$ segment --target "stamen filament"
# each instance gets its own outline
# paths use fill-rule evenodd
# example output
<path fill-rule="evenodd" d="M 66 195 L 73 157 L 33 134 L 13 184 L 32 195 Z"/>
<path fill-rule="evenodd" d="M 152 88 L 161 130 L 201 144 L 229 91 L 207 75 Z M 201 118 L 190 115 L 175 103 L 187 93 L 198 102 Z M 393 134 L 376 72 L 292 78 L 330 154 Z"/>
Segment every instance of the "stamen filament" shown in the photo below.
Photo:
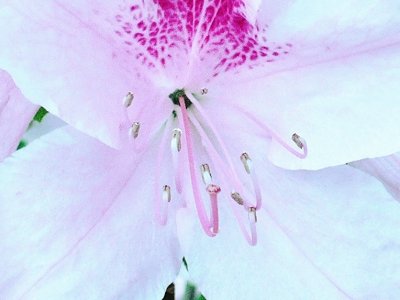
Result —
<path fill-rule="evenodd" d="M 250 157 L 247 153 L 243 153 L 240 157 L 246 171 L 250 176 L 252 181 L 253 187 L 255 192 L 256 204 L 255 208 L 257 209 L 257 210 L 261 208 L 262 204 L 262 196 L 261 191 L 256 172 L 254 168 L 253 163 Z"/>
<path fill-rule="evenodd" d="M 171 149 L 173 164 L 175 183 L 176 188 L 179 194 L 180 193 L 182 192 L 182 175 L 183 171 L 182 169 L 183 165 L 179 162 L 179 159 L 181 147 L 181 130 L 179 129 L 174 129 L 173 131 L 171 143 Z"/>
<path fill-rule="evenodd" d="M 249 245 L 254 246 L 257 244 L 257 234 L 256 223 L 248 221 L 250 229 L 250 235 L 246 227 L 245 222 L 243 219 L 243 215 L 241 211 L 240 210 L 240 206 L 237 206 L 233 201 L 229 201 L 232 210 L 239 225 L 240 229 L 242 233 Z"/>
<path fill-rule="evenodd" d="M 194 164 L 193 145 L 191 137 L 191 131 L 189 122 L 188 113 L 186 109 L 184 98 L 181 96 L 179 100 L 182 116 L 182 123 L 184 130 L 188 159 L 189 169 L 192 187 L 192 190 L 195 201 L 196 208 L 200 222 L 205 233 L 210 237 L 214 237 L 216 235 L 210 229 L 211 225 L 207 215 L 201 198 L 195 171 Z"/>
<path fill-rule="evenodd" d="M 214 148 L 211 142 L 199 123 L 194 117 L 190 119 L 194 126 L 197 130 L 206 146 L 205 148 L 213 163 L 219 166 L 224 173 L 224 164 L 220 155 Z M 250 235 L 246 228 L 245 222 L 243 219 L 242 214 L 239 210 L 237 205 L 233 204 L 233 201 L 229 201 L 229 203 L 241 230 L 243 235 L 247 241 L 251 245 L 255 245 L 257 242 L 257 233 L 255 224 L 250 224 Z M 244 201 L 240 194 L 234 191 L 231 195 L 236 202 L 235 196 L 237 195 L 237 203 L 244 206 L 247 211 L 251 207 L 248 203 L 244 203 Z M 232 176 L 229 174 L 225 173 L 226 176 Z"/>
<path fill-rule="evenodd" d="M 242 108 L 241 108 L 234 104 L 230 103 L 230 106 L 238 110 L 245 115 L 252 121 L 264 130 L 270 138 L 274 139 L 277 142 L 290 153 L 299 158 L 302 159 L 306 158 L 308 154 L 308 149 L 306 141 L 295 133 L 292 135 L 292 139 L 301 150 L 304 150 L 301 152 L 291 146 L 276 133 L 270 128 L 262 121 L 257 118 L 256 116 Z M 298 139 L 299 137 L 298 141 L 295 140 L 297 135 Z"/>
<path fill-rule="evenodd" d="M 243 191 L 243 186 L 241 182 L 237 179 L 238 177 L 234 169 L 227 167 L 222 158 L 220 153 L 217 152 L 212 143 L 195 117 L 190 119 L 192 123 L 197 130 L 202 140 L 205 145 L 205 149 L 207 153 L 210 157 L 213 163 L 224 173 L 226 178 L 229 178 L 233 180 L 233 186 L 236 191 Z M 244 203 L 243 205 L 247 208 L 254 206 L 248 202 L 248 201 L 242 198 Z"/>
<path fill-rule="evenodd" d="M 170 124 L 170 120 L 168 120 L 165 126 L 164 134 L 163 134 L 160 146 L 157 157 L 157 162 L 156 167 L 154 187 L 154 192 L 155 214 L 155 218 L 158 224 L 162 226 L 166 225 L 167 221 L 167 213 L 168 215 L 167 206 L 168 201 L 163 201 L 165 196 L 165 185 L 163 191 L 163 195 L 161 195 L 160 190 L 160 171 L 163 164 L 164 166 L 163 160 L 165 160 L 165 151 L 168 139 Z M 170 188 L 169 193 L 170 195 Z"/>

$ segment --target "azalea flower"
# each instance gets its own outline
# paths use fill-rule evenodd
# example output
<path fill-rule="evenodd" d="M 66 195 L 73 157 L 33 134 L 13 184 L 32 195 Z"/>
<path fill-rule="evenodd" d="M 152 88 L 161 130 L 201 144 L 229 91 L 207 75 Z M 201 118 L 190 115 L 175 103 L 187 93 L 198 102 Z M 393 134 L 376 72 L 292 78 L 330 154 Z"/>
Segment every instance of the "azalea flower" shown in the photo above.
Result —
<path fill-rule="evenodd" d="M 2 299 L 107 299 L 114 298 L 159 299 L 168 284 L 174 279 L 185 255 L 192 277 L 208 299 L 375 298 L 393 298 L 399 293 L 400 263 L 400 206 L 375 178 L 344 164 L 358 159 L 392 154 L 400 149 L 398 117 L 400 109 L 396 96 L 399 91 L 399 6 L 395 1 L 353 2 L 337 1 L 283 1 L 278 4 L 267 1 L 78 1 L 42 1 L 41 6 L 26 0 L 17 2 L 3 1 L 0 5 L 0 67 L 9 72 L 24 95 L 70 124 L 43 137 L 4 161 L 0 168 L 1 270 L 0 281 Z M 316 172 L 297 169 L 323 169 Z"/>

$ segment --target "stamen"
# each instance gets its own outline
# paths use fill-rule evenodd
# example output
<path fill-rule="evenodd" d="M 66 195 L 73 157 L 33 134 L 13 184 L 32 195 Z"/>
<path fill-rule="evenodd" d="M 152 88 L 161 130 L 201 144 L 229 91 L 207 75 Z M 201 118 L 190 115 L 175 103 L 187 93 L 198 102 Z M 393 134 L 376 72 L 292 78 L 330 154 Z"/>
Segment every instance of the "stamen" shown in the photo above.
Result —
<path fill-rule="evenodd" d="M 254 189 L 255 190 L 256 204 L 255 209 L 260 209 L 262 205 L 262 196 L 260 186 L 258 180 L 258 178 L 253 166 L 252 160 L 251 160 L 249 155 L 245 152 L 240 156 L 241 160 L 247 173 L 250 174 Z"/>
<path fill-rule="evenodd" d="M 251 239 L 250 244 L 252 245 L 256 245 L 257 243 L 257 234 L 256 225 L 257 221 L 256 208 L 255 209 L 254 207 L 249 209 L 249 222 L 251 234 Z"/>
<path fill-rule="evenodd" d="M 214 234 L 217 234 L 219 230 L 219 220 L 218 203 L 217 194 L 221 191 L 220 187 L 214 184 L 209 184 L 206 189 L 210 196 L 211 208 L 211 219 L 213 231 Z"/>
<path fill-rule="evenodd" d="M 249 221 L 252 223 L 257 223 L 257 218 L 256 209 L 255 207 L 251 207 L 250 209 L 249 207 L 249 215 L 248 213 Z"/>
<path fill-rule="evenodd" d="M 299 152 L 291 146 L 276 133 L 271 129 L 267 126 L 265 124 L 262 120 L 258 119 L 255 115 L 238 106 L 234 104 L 230 103 L 231 106 L 245 115 L 251 120 L 259 126 L 266 132 L 267 136 L 273 139 L 277 142 L 288 151 L 292 154 L 301 159 L 307 158 L 308 152 L 307 144 L 305 139 L 296 134 L 292 134 L 292 139 L 301 150 L 304 150 L 301 152 Z M 227 100 L 222 99 L 223 102 Z"/>
<path fill-rule="evenodd" d="M 252 166 L 248 164 L 252 164 L 252 162 L 248 154 L 246 153 L 242 153 L 242 155 L 240 157 L 241 160 L 247 173 L 250 174 L 251 167 Z"/>
<path fill-rule="evenodd" d="M 202 164 L 201 167 L 201 173 L 204 184 L 208 185 L 209 184 L 211 183 L 212 177 L 209 166 L 208 164 Z"/>
<path fill-rule="evenodd" d="M 179 152 L 180 152 L 181 148 L 181 133 L 182 133 L 180 129 L 177 128 L 173 130 L 171 144 L 171 148 L 176 151 Z"/>
<path fill-rule="evenodd" d="M 171 193 L 170 186 L 166 185 L 164 185 L 163 190 L 163 200 L 167 202 L 171 202 Z"/>
<path fill-rule="evenodd" d="M 166 124 L 165 123 L 164 133 L 162 137 L 161 142 L 157 156 L 156 165 L 155 179 L 153 188 L 154 188 L 155 215 L 156 221 L 163 227 L 167 222 L 168 210 L 167 206 L 169 201 L 171 192 L 170 191 L 170 187 L 166 185 L 162 188 L 162 193 L 160 187 L 161 166 L 164 165 L 165 155 L 165 150 L 167 147 L 168 139 L 169 135 L 169 131 L 171 127 L 171 120 L 168 120 Z"/>
<path fill-rule="evenodd" d="M 194 167 L 194 163 L 193 146 L 191 136 L 191 132 L 187 110 L 185 104 L 185 100 L 183 96 L 179 96 L 179 104 L 181 109 L 182 117 L 182 124 L 184 129 L 188 158 L 189 170 L 192 186 L 192 190 L 199 219 L 203 229 L 206 234 L 214 238 L 215 233 L 210 230 L 211 226 L 210 222 L 207 215 L 202 201 L 200 197 L 200 193 L 196 176 Z"/>
<path fill-rule="evenodd" d="M 129 135 L 133 137 L 135 140 L 138 137 L 140 128 L 140 123 L 138 122 L 134 122 L 131 127 L 129 131 Z"/>
<path fill-rule="evenodd" d="M 231 194 L 231 198 L 237 203 L 240 205 L 243 205 L 244 203 L 244 201 L 240 194 L 237 192 L 232 192 Z"/>
<path fill-rule="evenodd" d="M 133 103 L 134 96 L 132 92 L 128 92 L 128 94 L 124 97 L 123 101 L 123 105 L 128 108 L 130 105 L 131 107 L 132 101 Z"/>
<path fill-rule="evenodd" d="M 257 237 L 256 222 L 253 221 L 257 219 L 254 213 L 252 208 L 245 209 L 249 212 L 248 213 L 254 215 L 250 218 L 249 218 L 248 222 L 250 229 L 250 235 L 246 227 L 248 227 L 244 224 L 246 223 L 243 219 L 243 215 L 240 211 L 240 207 L 235 205 L 231 202 L 230 201 L 232 210 L 238 222 L 240 229 L 242 232 L 245 238 L 250 245 L 253 246 L 257 244 Z"/>
<path fill-rule="evenodd" d="M 204 95 L 208 93 L 208 89 L 206 88 L 202 88 L 201 91 L 201 95 Z"/>
<path fill-rule="evenodd" d="M 179 153 L 181 149 L 181 130 L 177 128 L 173 130 L 171 142 L 171 148 L 173 164 L 174 173 L 175 181 L 175 185 L 178 192 L 179 193 L 183 192 L 182 191 L 182 174 L 183 172 L 182 167 L 183 167 L 181 163 L 179 163 Z"/>
<path fill-rule="evenodd" d="M 304 145 L 304 140 L 297 134 L 295 133 L 292 135 L 292 139 L 300 149 L 303 149 Z"/>

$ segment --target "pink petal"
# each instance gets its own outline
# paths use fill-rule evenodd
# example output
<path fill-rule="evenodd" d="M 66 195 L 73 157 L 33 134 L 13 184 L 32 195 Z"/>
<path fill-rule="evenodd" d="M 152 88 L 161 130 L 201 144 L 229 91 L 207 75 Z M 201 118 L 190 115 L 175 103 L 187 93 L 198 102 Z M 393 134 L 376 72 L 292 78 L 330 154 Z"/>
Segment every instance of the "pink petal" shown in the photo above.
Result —
<path fill-rule="evenodd" d="M 347 166 L 332 168 L 319 171 L 287 171 L 262 163 L 263 171 L 261 178 L 265 198 L 264 211 L 259 211 L 257 227 L 259 235 L 259 244 L 252 248 L 245 242 L 231 214 L 226 211 L 222 211 L 220 235 L 213 239 L 208 238 L 198 230 L 197 225 L 192 228 L 189 250 L 184 252 L 193 281 L 197 283 L 207 299 L 340 299 L 344 298 L 367 299 L 395 299 L 399 293 L 400 263 L 400 207 L 373 178 Z M 187 235 L 183 240 L 187 244 Z"/>
<path fill-rule="evenodd" d="M 350 165 L 359 169 L 375 177 L 383 183 L 388 190 L 396 199 L 400 201 L 400 153 L 396 153 L 389 156 L 376 158 L 372 159 L 366 159 L 350 163 Z"/>
<path fill-rule="evenodd" d="M 0 152 L 0 161 L 2 160 L 14 151 L 17 147 L 22 137 L 34 115 L 38 109 L 38 107 L 27 100 L 25 98 L 14 84 L 14 83 L 8 74 L 4 71 L 0 70 L 0 137 L 1 141 Z"/>
<path fill-rule="evenodd" d="M 1 298 L 12 299 L 24 296 L 31 299 L 99 299 L 121 298 L 160 299 L 169 283 L 173 281 L 179 269 L 181 259 L 172 222 L 162 228 L 154 223 L 152 199 L 148 197 L 153 187 L 144 180 L 151 178 L 143 175 L 153 172 L 154 165 L 148 154 L 142 157 L 136 157 L 126 150 L 116 151 L 70 128 L 57 130 L 34 142 L 3 162 L 0 169 L 0 213 L 1 223 L 0 227 L 1 243 L 0 273 Z"/>

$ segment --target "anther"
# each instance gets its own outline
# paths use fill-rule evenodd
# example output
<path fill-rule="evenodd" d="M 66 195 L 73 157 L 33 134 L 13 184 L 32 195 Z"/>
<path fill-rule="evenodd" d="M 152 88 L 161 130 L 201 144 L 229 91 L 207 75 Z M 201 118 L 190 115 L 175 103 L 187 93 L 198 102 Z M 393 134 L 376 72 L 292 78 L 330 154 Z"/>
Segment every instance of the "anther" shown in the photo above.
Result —
<path fill-rule="evenodd" d="M 295 133 L 292 135 L 292 139 L 295 143 L 300 149 L 303 149 L 304 145 L 303 140 L 297 133 Z"/>
<path fill-rule="evenodd" d="M 240 194 L 237 192 L 232 192 L 231 195 L 232 199 L 240 205 L 243 205 L 244 203 L 244 201 Z"/>
<path fill-rule="evenodd" d="M 168 202 L 172 201 L 171 200 L 171 193 L 170 186 L 166 185 L 164 185 L 163 190 L 163 201 Z"/>
<path fill-rule="evenodd" d="M 204 95 L 208 93 L 208 89 L 206 88 L 202 88 L 201 91 L 201 95 Z"/>
<path fill-rule="evenodd" d="M 206 185 L 211 183 L 212 177 L 209 166 L 208 164 L 202 164 L 200 168 L 201 168 L 201 172 L 202 178 L 203 181 Z"/>
<path fill-rule="evenodd" d="M 181 148 L 181 137 L 182 131 L 179 129 L 174 129 L 172 134 L 171 147 L 175 150 L 179 152 L 180 152 Z"/>
<path fill-rule="evenodd" d="M 240 157 L 240 158 L 247 173 L 250 174 L 251 168 L 251 161 L 250 156 L 246 153 L 242 153 Z"/>
<path fill-rule="evenodd" d="M 257 219 L 256 208 L 254 207 L 250 207 L 248 213 L 249 211 L 248 218 L 249 216 L 249 220 L 252 224 L 257 223 Z"/>
<path fill-rule="evenodd" d="M 138 122 L 134 122 L 131 127 L 129 131 L 130 136 L 132 136 L 135 140 L 138 137 L 140 128 L 140 123 Z"/>
<path fill-rule="evenodd" d="M 128 94 L 124 97 L 123 101 L 123 105 L 126 107 L 127 107 L 131 106 L 132 102 L 133 102 L 134 96 L 132 92 L 128 92 Z"/>

